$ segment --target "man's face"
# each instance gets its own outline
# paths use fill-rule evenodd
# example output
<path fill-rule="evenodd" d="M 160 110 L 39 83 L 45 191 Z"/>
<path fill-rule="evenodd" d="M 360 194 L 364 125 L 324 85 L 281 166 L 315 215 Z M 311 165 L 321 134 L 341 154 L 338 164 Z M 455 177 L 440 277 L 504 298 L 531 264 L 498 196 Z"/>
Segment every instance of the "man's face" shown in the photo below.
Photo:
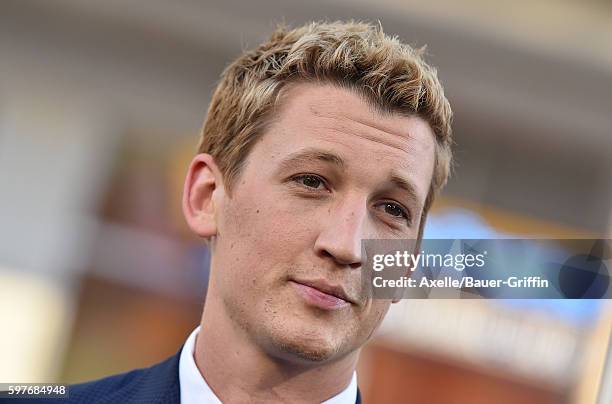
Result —
<path fill-rule="evenodd" d="M 252 149 L 230 195 L 224 193 L 216 216 L 217 230 L 213 246 L 211 288 L 215 288 L 228 317 L 268 353 L 277 357 L 308 362 L 332 361 L 355 351 L 365 343 L 380 323 L 388 309 L 390 301 L 368 299 L 361 290 L 361 239 L 417 238 L 422 210 L 434 168 L 434 133 L 422 118 L 380 114 L 372 109 L 355 92 L 330 85 L 298 84 L 289 88 L 274 122 Z"/>

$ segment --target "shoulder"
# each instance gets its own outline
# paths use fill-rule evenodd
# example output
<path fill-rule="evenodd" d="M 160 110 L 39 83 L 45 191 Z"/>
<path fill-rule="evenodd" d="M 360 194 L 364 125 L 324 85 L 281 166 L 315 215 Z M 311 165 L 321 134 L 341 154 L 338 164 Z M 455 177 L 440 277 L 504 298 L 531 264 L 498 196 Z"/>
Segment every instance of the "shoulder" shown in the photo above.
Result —
<path fill-rule="evenodd" d="M 136 369 L 132 371 L 84 383 L 69 386 L 69 399 L 35 399 L 11 400 L 11 403 L 33 403 L 48 404 L 52 403 L 71 404 L 89 404 L 122 403 L 138 404 L 151 403 L 180 403 L 180 390 L 178 372 L 179 353 L 149 368 Z M 0 398 L 0 403 L 4 402 Z"/>
<path fill-rule="evenodd" d="M 122 402 L 129 403 L 178 402 L 179 392 L 178 365 L 179 353 L 162 362 L 148 368 L 138 369 L 125 373 L 90 382 L 74 385 L 70 389 L 70 403 L 109 403 Z"/>

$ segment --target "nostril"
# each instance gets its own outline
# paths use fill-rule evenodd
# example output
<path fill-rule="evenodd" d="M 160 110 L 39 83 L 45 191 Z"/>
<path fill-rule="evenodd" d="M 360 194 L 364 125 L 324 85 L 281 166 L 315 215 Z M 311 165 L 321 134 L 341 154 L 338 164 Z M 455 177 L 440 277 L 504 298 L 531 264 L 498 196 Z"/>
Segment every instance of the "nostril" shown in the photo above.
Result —
<path fill-rule="evenodd" d="M 359 269 L 361 267 L 361 263 L 360 262 L 357 262 L 349 264 L 349 267 L 352 269 Z"/>
<path fill-rule="evenodd" d="M 335 253 L 331 250 L 323 248 L 318 249 L 318 254 L 321 258 L 333 260 L 337 265 L 348 267 L 351 269 L 356 269 L 360 268 L 362 264 L 360 258 L 347 251 L 336 251 Z"/>
<path fill-rule="evenodd" d="M 334 259 L 334 255 L 328 251 L 324 249 L 324 250 L 321 251 L 322 255 L 326 258 L 330 258 Z"/>

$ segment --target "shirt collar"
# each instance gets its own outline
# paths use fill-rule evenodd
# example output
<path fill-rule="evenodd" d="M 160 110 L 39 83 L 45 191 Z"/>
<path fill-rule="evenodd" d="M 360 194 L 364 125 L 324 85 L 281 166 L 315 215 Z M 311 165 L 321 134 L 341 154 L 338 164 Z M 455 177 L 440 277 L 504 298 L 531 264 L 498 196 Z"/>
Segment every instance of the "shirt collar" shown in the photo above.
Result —
<path fill-rule="evenodd" d="M 222 404 L 218 397 L 213 392 L 199 371 L 194 360 L 195 341 L 200 329 L 199 325 L 188 337 L 181 351 L 179 362 L 179 376 L 181 404 Z M 323 404 L 355 404 L 357 395 L 357 381 L 356 372 L 354 372 L 351 381 L 345 389 L 335 396 L 325 401 Z"/>

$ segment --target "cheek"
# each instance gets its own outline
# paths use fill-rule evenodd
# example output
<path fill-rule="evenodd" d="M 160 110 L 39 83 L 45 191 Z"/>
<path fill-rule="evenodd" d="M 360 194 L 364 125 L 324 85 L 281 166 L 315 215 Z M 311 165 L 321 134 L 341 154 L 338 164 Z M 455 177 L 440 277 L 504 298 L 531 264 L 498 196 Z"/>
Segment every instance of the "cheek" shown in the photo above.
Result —
<path fill-rule="evenodd" d="M 308 201 L 292 196 L 284 190 L 274 187 L 262 185 L 253 189 L 243 189 L 238 198 L 229 206 L 226 215 L 230 220 L 228 224 L 234 229 L 240 240 L 256 239 L 258 245 L 263 246 L 268 245 L 275 250 L 286 248 L 299 243 L 313 238 L 316 231 L 316 218 L 323 215 L 321 204 Z M 256 188 L 268 190 L 257 192 Z"/>
<path fill-rule="evenodd" d="M 383 320 L 390 306 L 390 301 L 377 299 L 373 300 L 369 308 L 365 314 L 360 318 L 361 328 L 361 338 L 365 340 L 369 339 L 379 326 Z"/>
<path fill-rule="evenodd" d="M 251 273 L 263 271 L 269 271 L 278 266 L 285 267 L 292 264 L 295 259 L 307 249 L 313 233 L 313 222 L 308 220 L 308 216 L 303 210 L 271 192 L 259 192 L 255 190 L 243 188 L 238 192 L 225 205 L 220 223 L 217 249 L 220 255 L 226 258 L 224 265 L 241 263 L 249 266 Z M 226 257 L 230 257 L 229 263 Z"/>

